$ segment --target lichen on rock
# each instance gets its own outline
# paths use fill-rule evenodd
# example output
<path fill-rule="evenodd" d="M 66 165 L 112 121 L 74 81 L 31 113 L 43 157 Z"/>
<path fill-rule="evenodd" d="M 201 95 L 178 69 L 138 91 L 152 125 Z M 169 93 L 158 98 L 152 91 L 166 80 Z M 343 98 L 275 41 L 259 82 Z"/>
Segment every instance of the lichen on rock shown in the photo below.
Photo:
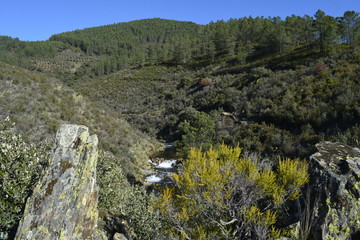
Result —
<path fill-rule="evenodd" d="M 98 215 L 97 205 L 98 201 L 98 188 L 96 182 L 96 169 L 98 154 L 97 146 L 98 142 L 96 135 L 90 136 L 88 128 L 80 125 L 62 125 L 57 133 L 50 164 L 43 177 L 36 187 L 32 196 L 28 199 L 22 220 L 21 221 L 15 239 L 39 239 L 43 240 L 60 239 L 100 239 L 97 227 Z"/>
<path fill-rule="evenodd" d="M 312 192 L 318 196 L 318 203 L 314 206 L 316 213 L 316 220 L 314 223 L 312 234 L 315 239 L 351 239 L 359 235 L 360 231 L 360 163 L 360 149 L 351 147 L 341 143 L 334 143 L 325 141 L 315 145 L 319 151 L 310 157 L 311 184 Z"/>

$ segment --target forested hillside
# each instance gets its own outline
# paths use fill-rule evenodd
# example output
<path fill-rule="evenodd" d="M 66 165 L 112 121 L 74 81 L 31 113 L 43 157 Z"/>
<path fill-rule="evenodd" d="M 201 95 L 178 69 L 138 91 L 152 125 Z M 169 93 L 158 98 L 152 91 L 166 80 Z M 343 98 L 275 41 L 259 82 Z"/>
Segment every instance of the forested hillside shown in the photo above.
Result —
<path fill-rule="evenodd" d="M 167 62 L 177 64 L 182 63 L 194 58 L 213 61 L 221 55 L 245 64 L 247 59 L 285 53 L 301 47 L 309 54 L 315 49 L 321 53 L 336 51 L 338 43 L 345 43 L 354 47 L 359 39 L 358 32 L 358 14 L 353 11 L 348 11 L 341 17 L 331 17 L 320 10 L 312 17 L 307 15 L 303 17 L 292 15 L 283 20 L 278 17 L 267 18 L 261 17 L 254 18 L 250 17 L 213 22 L 207 25 L 198 25 L 188 22 L 182 22 L 159 19 L 150 19 L 110 25 L 102 27 L 92 28 L 54 35 L 49 39 L 67 43 L 80 48 L 88 54 L 103 55 L 108 56 L 98 63 L 93 70 L 95 74 L 99 75 L 112 72 L 128 66 Z"/>
<path fill-rule="evenodd" d="M 302 186 L 308 181 L 307 164 L 295 158 L 307 159 L 315 150 L 315 144 L 323 140 L 336 141 L 360 147 L 360 17 L 358 12 L 348 11 L 341 16 L 330 16 L 320 10 L 313 15 L 280 17 L 248 17 L 212 22 L 206 25 L 154 18 L 66 32 L 53 35 L 48 41 L 26 42 L 6 36 L 0 36 L 0 120 L 9 116 L 15 126 L 0 128 L 2 140 L 12 144 L 11 133 L 21 133 L 22 144 L 41 143 L 52 138 L 60 123 L 84 124 L 99 136 L 102 153 L 98 168 L 100 191 L 100 204 L 104 216 L 113 215 L 114 219 L 129 218 L 129 228 L 125 231 L 135 239 L 179 239 L 202 238 L 231 239 L 230 235 L 255 239 L 262 234 L 267 238 L 290 235 L 285 225 L 288 203 L 299 197 Z M 178 157 L 185 159 L 175 180 L 175 188 L 166 188 L 160 198 L 148 193 L 142 185 L 149 152 L 156 150 L 154 139 L 173 142 Z M 0 239 L 15 229 L 25 201 L 17 191 L 11 193 L 17 205 L 11 205 L 11 197 L 0 203 L 4 223 L 0 227 Z M 231 222 L 231 214 L 225 220 L 230 222 L 221 228 L 202 219 L 222 216 L 223 208 L 237 213 L 245 225 Z M 236 204 L 228 202 L 223 195 L 237 201 L 239 191 L 246 199 L 246 186 L 257 191 L 248 199 L 255 199 L 251 208 L 236 208 Z M 188 194 L 201 201 L 202 211 L 186 200 Z M 23 194 L 31 194 L 31 184 L 27 183 Z M 192 174 L 205 185 L 197 186 L 192 179 Z M 216 175 L 219 179 L 209 183 L 209 174 Z M 208 192 L 214 192 L 217 199 L 209 200 Z M 35 165 L 39 163 L 34 159 L 34 169 L 42 169 Z M 188 220 L 192 215 L 201 220 Z M 3 181 L 5 173 L 0 175 L 1 185 Z M 167 206 L 167 212 L 158 207 Z M 11 213 L 4 211 L 12 206 Z M 243 184 L 245 189 L 236 188 Z M 9 155 L 3 154 L 3 161 Z M 38 180 L 38 174 L 31 177 Z M 213 189 L 226 189 L 217 192 Z"/>
<path fill-rule="evenodd" d="M 223 141 L 233 145 L 239 142 L 247 149 L 271 155 L 308 156 L 313 149 L 314 144 L 322 139 L 329 139 L 356 142 L 358 138 L 350 136 L 359 131 L 357 119 L 359 115 L 358 79 L 359 73 L 359 13 L 348 11 L 341 17 L 331 17 L 320 10 L 313 16 L 291 16 L 283 20 L 279 18 L 245 18 L 214 22 L 204 26 L 198 26 L 188 23 L 183 23 L 183 30 L 174 39 L 163 37 L 171 23 L 177 26 L 181 23 L 152 19 L 128 23 L 134 37 L 133 45 L 140 49 L 142 62 L 131 62 L 130 58 L 140 56 L 135 54 L 128 55 L 128 62 L 118 68 L 107 68 L 108 64 L 114 64 L 110 59 L 118 54 L 115 50 L 102 52 L 109 61 L 100 61 L 95 63 L 100 71 L 83 72 L 70 82 L 74 88 L 96 101 L 106 104 L 122 114 L 130 122 L 144 131 L 171 141 L 177 141 L 177 148 L 184 150 L 192 146 L 217 144 Z M 125 32 L 125 23 L 101 27 L 103 34 L 96 35 L 97 28 L 55 35 L 51 39 L 72 43 L 69 39 L 86 39 L 96 45 L 102 43 L 101 37 L 106 36 L 114 41 L 115 32 Z M 158 41 L 152 36 L 154 30 L 146 26 L 157 23 Z M 97 50 L 88 54 L 97 55 Z M 153 52 L 153 47 L 157 47 L 158 51 Z M 110 74 L 118 69 L 122 70 Z"/>
<path fill-rule="evenodd" d="M 3 61 L 33 70 L 56 74 L 63 82 L 100 104 L 105 104 L 120 114 L 136 127 L 152 135 L 171 141 L 177 141 L 178 150 L 185 150 L 191 146 L 216 144 L 223 141 L 233 145 L 239 142 L 247 149 L 271 155 L 307 156 L 316 142 L 322 139 L 344 140 L 355 144 L 358 137 L 349 137 L 358 131 L 359 99 L 357 95 L 360 57 L 359 48 L 359 12 L 346 11 L 343 16 L 330 16 L 319 9 L 313 16 L 307 15 L 302 17 L 294 15 L 282 19 L 278 17 L 247 17 L 214 22 L 205 25 L 161 19 L 149 19 L 72 31 L 53 35 L 49 41 L 35 42 L 24 42 L 8 37 L 2 37 L 0 43 L 0 56 Z"/>

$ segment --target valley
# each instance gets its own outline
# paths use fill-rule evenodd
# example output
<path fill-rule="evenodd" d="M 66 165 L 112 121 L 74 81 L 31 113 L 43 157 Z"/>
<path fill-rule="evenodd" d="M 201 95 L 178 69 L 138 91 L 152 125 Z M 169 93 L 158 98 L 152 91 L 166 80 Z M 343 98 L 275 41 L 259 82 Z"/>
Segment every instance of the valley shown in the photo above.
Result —
<path fill-rule="evenodd" d="M 45 148 L 50 152 L 53 136 L 63 123 L 86 125 L 99 139 L 98 183 L 100 188 L 99 205 L 103 225 L 107 227 L 106 216 L 130 219 L 125 225 L 119 225 L 130 239 L 197 239 L 257 239 L 263 233 L 266 239 L 289 235 L 292 229 L 284 222 L 288 221 L 286 209 L 292 209 L 291 220 L 295 224 L 301 218 L 293 216 L 295 202 L 299 200 L 304 208 L 305 186 L 310 179 L 305 170 L 310 158 L 317 150 L 318 142 L 329 141 L 360 148 L 360 16 L 356 11 L 346 11 L 343 16 L 331 16 L 320 10 L 312 16 L 262 17 L 221 20 L 204 25 L 186 22 L 155 18 L 115 24 L 56 34 L 46 41 L 28 42 L 6 36 L 0 36 L 0 114 L 2 141 L 12 143 L 10 135 L 20 134 L 23 144 Z M 1 203 L 0 239 L 11 239 L 21 216 L 25 197 L 14 191 L 14 198 L 22 199 L 12 205 L 10 196 Z M 154 156 L 165 147 L 159 142 L 171 142 L 177 162 L 167 160 L 160 163 L 149 162 L 149 156 Z M 156 186 L 146 187 L 144 181 L 156 183 L 166 172 L 176 172 L 174 183 L 170 177 L 172 187 L 157 191 Z M 2 177 L 7 175 L 5 164 L 12 165 L 3 153 L 0 183 L 6 182 Z M 294 175 L 287 175 L 280 170 L 283 162 L 287 164 Z M 252 193 L 253 205 L 241 197 Z M 242 203 L 249 208 L 241 209 L 229 199 Z M 29 173 L 28 177 L 38 180 L 40 176 Z M 186 201 L 188 195 L 201 202 Z M 13 180 L 15 187 L 19 179 L 9 173 Z M 33 185 L 24 185 L 29 195 Z M 4 212 L 10 206 L 15 206 L 10 214 Z M 149 176 L 154 169 L 163 172 Z M 225 210 L 227 218 L 220 218 Z M 199 186 L 192 179 L 198 179 Z M 304 179 L 300 184 L 296 179 Z"/>

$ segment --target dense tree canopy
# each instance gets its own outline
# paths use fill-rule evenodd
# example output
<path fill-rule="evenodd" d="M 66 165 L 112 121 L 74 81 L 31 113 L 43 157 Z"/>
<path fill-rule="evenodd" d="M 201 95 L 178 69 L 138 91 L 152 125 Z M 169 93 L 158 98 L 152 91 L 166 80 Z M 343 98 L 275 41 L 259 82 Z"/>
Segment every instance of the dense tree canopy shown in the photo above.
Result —
<path fill-rule="evenodd" d="M 318 9 L 313 17 L 306 15 L 302 17 L 293 15 L 284 19 L 277 17 L 248 17 L 212 22 L 206 25 L 199 25 L 189 22 L 182 22 L 159 19 L 149 19 L 85 29 L 53 35 L 50 40 L 63 42 L 79 48 L 89 55 L 102 55 L 102 59 L 93 66 L 93 73 L 97 75 L 107 74 L 129 66 L 142 65 L 149 63 L 172 62 L 176 64 L 183 63 L 193 58 L 200 57 L 208 57 L 212 58 L 216 55 L 223 54 L 240 60 L 252 55 L 275 53 L 283 53 L 298 47 L 306 47 L 309 51 L 315 48 L 322 52 L 333 51 L 336 44 L 343 42 L 353 46 L 359 43 L 358 29 L 359 25 L 359 13 L 352 11 L 345 12 L 343 17 L 333 17 Z"/>

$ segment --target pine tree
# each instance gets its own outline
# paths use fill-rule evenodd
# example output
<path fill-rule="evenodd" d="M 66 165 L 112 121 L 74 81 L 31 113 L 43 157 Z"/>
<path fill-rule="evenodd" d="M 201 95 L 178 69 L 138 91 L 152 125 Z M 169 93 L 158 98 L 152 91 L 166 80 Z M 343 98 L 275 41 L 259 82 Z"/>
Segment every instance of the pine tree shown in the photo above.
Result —
<path fill-rule="evenodd" d="M 342 41 L 351 45 L 352 46 L 360 41 L 360 17 L 358 12 L 352 11 L 346 11 L 343 16 L 340 20 L 341 35 Z"/>

